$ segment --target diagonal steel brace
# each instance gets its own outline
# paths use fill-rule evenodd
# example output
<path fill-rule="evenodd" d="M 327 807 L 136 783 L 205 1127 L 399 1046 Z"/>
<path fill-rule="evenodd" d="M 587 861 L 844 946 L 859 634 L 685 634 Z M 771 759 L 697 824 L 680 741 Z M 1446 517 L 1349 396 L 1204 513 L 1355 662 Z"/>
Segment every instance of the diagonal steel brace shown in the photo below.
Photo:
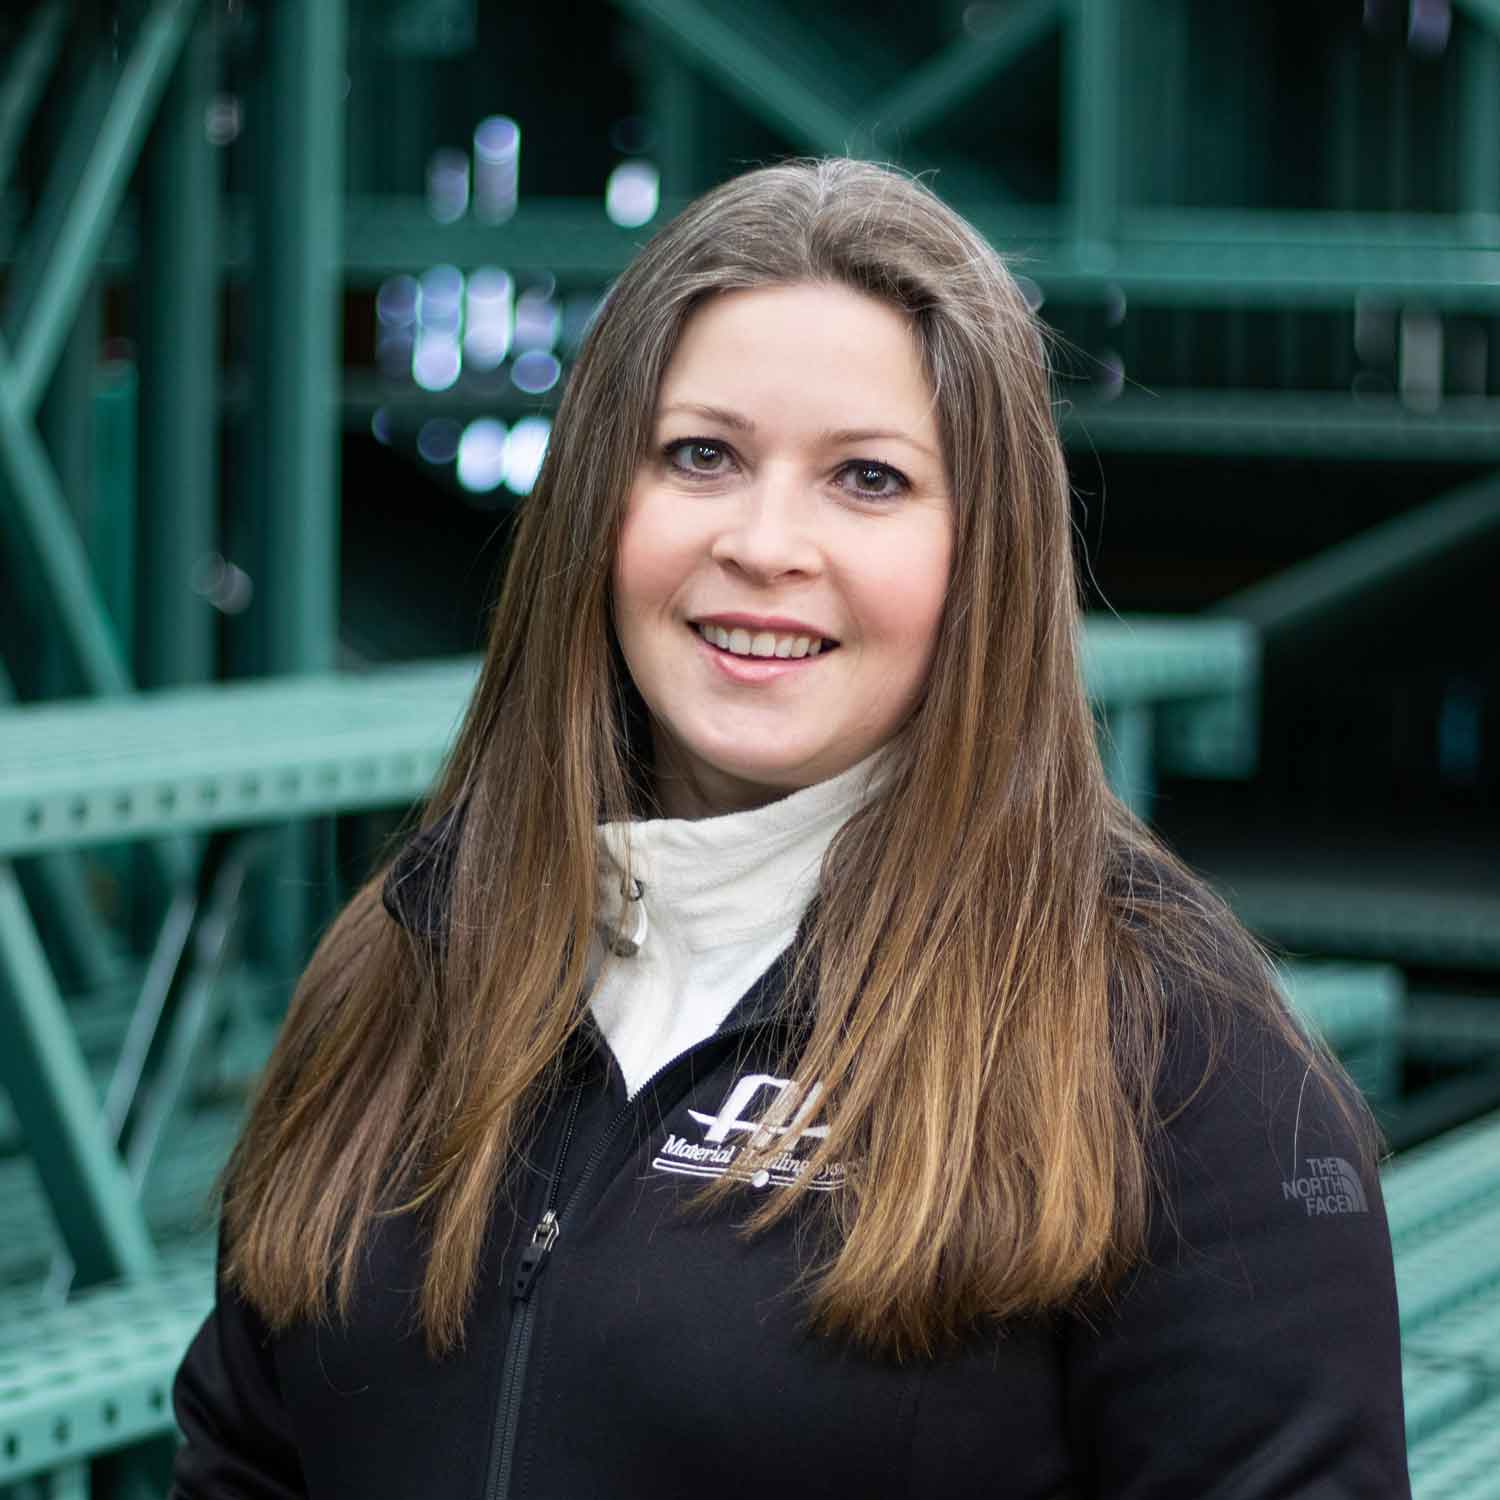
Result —
<path fill-rule="evenodd" d="M 46 0 L 31 14 L 26 34 L 12 52 L 0 90 L 0 190 L 4 187 L 17 152 L 61 47 L 68 17 L 62 0 Z"/>
<path fill-rule="evenodd" d="M 144 143 L 153 115 L 188 33 L 199 0 L 157 0 L 143 20 L 134 45 L 122 69 L 91 152 L 49 251 L 49 269 L 27 314 L 15 351 L 12 390 L 15 407 L 27 418 L 35 413 L 106 239 Z"/>
<path fill-rule="evenodd" d="M 821 95 L 789 75 L 784 67 L 736 30 L 691 0 L 617 0 L 618 7 L 679 52 L 688 62 L 713 77 L 749 111 L 802 146 L 820 154 L 842 155 L 850 153 L 859 134 L 859 125 Z"/>

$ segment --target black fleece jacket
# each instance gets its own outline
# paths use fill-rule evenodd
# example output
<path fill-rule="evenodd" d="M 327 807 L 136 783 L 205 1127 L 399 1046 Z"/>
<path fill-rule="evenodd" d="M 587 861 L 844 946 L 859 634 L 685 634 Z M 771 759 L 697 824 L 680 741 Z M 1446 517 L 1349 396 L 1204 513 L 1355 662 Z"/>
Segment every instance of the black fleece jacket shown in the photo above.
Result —
<path fill-rule="evenodd" d="M 375 1233 L 351 1321 L 271 1335 L 254 1311 L 226 1288 L 184 1360 L 173 1394 L 183 1434 L 172 1494 L 182 1500 L 354 1497 L 371 1500 L 627 1497 L 758 1500 L 773 1494 L 879 1497 L 1190 1497 L 1201 1500 L 1408 1496 L 1394 1282 L 1380 1191 L 1325 1090 L 1273 1033 L 1242 1022 L 1210 1080 L 1166 1130 L 1167 1201 L 1157 1205 L 1147 1260 L 1112 1298 L 1084 1315 L 1061 1314 L 974 1333 L 962 1348 L 928 1362 L 875 1360 L 805 1332 L 794 1225 L 747 1242 L 728 1215 L 683 1214 L 682 1205 L 706 1177 L 731 1168 L 739 1142 L 784 1084 L 769 1072 L 783 1018 L 784 959 L 746 995 L 718 1032 L 666 1067 L 630 1101 L 604 1046 L 582 1050 L 534 1145 L 510 1206 L 496 1202 L 465 1347 L 440 1361 L 428 1357 L 412 1314 L 423 1271 L 420 1232 L 409 1216 L 383 1221 Z M 1167 1106 L 1191 1092 L 1205 1060 L 1197 1027 L 1183 1022 L 1160 1085 Z M 418 929 L 433 910 L 429 860 L 399 868 L 387 904 Z M 746 1191 L 777 1192 L 800 1167 L 794 1141 L 769 1177 Z"/>

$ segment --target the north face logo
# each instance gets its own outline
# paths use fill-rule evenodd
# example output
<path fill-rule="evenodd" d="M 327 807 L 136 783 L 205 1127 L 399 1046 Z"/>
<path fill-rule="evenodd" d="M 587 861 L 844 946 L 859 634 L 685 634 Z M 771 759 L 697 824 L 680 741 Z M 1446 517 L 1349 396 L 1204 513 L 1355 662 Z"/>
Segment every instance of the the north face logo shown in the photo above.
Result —
<path fill-rule="evenodd" d="M 1284 1198 L 1301 1201 L 1308 1216 L 1368 1212 L 1368 1203 L 1364 1189 L 1354 1168 L 1343 1158 L 1336 1156 L 1306 1157 L 1307 1174 L 1282 1182 Z"/>

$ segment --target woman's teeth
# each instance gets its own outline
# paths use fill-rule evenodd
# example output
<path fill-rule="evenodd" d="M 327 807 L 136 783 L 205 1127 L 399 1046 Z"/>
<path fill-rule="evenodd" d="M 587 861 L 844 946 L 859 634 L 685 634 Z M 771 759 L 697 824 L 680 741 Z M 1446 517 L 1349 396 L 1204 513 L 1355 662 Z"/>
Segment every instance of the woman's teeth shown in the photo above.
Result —
<path fill-rule="evenodd" d="M 769 658 L 799 658 L 818 655 L 825 647 L 822 638 L 776 633 L 765 631 L 753 633 L 743 628 L 728 629 L 710 624 L 700 624 L 696 626 L 703 638 L 719 648 L 736 655 Z"/>

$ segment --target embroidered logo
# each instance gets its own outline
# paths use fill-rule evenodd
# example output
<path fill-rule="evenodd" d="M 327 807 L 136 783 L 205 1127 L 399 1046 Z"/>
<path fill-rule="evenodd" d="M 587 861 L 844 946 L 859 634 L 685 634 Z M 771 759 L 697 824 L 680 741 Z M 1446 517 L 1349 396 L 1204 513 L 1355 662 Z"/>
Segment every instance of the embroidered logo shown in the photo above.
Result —
<path fill-rule="evenodd" d="M 823 1089 L 814 1083 L 800 1099 L 789 1080 L 754 1073 L 737 1079 L 714 1115 L 690 1109 L 688 1114 L 701 1129 L 701 1140 L 669 1133 L 651 1163 L 655 1170 L 678 1175 L 707 1178 L 732 1175 L 759 1187 L 793 1185 L 806 1175 L 808 1164 L 801 1153 L 805 1141 L 825 1138 L 828 1126 L 814 1122 Z M 759 1145 L 780 1137 L 781 1151 L 753 1172 L 736 1170 L 735 1164 L 748 1142 Z M 810 1188 L 826 1192 L 840 1185 L 845 1174 L 842 1166 L 834 1165 L 822 1169 L 807 1182 Z"/>
<path fill-rule="evenodd" d="M 1363 1213 L 1368 1211 L 1367 1197 L 1355 1169 L 1344 1158 L 1336 1156 L 1305 1157 L 1307 1173 L 1282 1182 L 1284 1200 L 1296 1200 L 1302 1203 L 1308 1216 L 1336 1214 Z"/>

